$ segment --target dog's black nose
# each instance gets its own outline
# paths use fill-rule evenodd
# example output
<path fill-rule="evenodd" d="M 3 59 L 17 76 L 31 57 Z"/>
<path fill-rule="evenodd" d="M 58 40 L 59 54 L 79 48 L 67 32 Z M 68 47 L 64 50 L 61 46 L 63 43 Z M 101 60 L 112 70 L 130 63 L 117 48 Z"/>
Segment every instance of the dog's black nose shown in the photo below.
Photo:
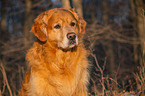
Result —
<path fill-rule="evenodd" d="M 69 40 L 74 40 L 76 38 L 76 34 L 72 32 L 73 33 L 69 33 L 68 32 L 67 37 Z"/>

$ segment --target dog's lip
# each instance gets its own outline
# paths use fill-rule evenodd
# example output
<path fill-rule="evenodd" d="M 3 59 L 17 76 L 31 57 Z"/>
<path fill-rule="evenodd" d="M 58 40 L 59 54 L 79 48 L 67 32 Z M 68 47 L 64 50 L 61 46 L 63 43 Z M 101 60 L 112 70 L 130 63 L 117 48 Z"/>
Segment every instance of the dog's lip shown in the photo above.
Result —
<path fill-rule="evenodd" d="M 59 47 L 57 48 L 64 50 L 68 50 L 66 51 L 73 49 L 73 48 L 78 46 L 78 44 L 74 43 L 75 44 L 70 44 L 70 45 L 64 48 L 63 47 Z"/>
<path fill-rule="evenodd" d="M 69 46 L 70 45 L 76 44 L 76 40 L 70 40 L 69 42 Z"/>
<path fill-rule="evenodd" d="M 68 46 L 68 48 L 72 48 L 78 45 L 75 44 L 77 43 L 73 44 L 72 44 Z"/>
<path fill-rule="evenodd" d="M 64 48 L 60 47 L 58 48 L 65 52 L 70 51 L 71 51 L 77 48 L 77 45 L 72 46 L 74 47 L 69 47 L 71 46 Z"/>

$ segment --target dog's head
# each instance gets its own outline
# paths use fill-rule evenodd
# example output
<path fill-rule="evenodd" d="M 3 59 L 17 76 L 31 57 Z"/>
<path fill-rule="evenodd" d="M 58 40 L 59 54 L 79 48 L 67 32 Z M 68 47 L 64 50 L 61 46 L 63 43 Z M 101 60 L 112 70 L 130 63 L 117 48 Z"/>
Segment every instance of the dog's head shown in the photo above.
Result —
<path fill-rule="evenodd" d="M 47 40 L 51 42 L 56 42 L 58 48 L 65 49 L 70 49 L 78 45 L 79 40 L 85 32 L 85 30 L 86 22 L 72 9 L 60 8 L 57 8 L 50 10 L 40 14 L 35 20 L 35 22 L 32 27 L 31 32 L 33 32 L 36 37 L 41 41 L 47 41 Z"/>

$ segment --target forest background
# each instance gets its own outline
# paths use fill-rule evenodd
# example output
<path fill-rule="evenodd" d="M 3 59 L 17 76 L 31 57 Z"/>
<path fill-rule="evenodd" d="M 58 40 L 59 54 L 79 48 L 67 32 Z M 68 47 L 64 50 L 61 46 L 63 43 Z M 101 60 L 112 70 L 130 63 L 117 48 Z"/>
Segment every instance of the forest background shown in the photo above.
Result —
<path fill-rule="evenodd" d="M 60 7 L 69 8 L 74 8 L 87 22 L 86 33 L 84 37 L 84 43 L 89 53 L 89 60 L 91 65 L 89 87 L 89 96 L 134 96 L 145 95 L 145 0 L 0 0 L 0 96 L 18 96 L 20 92 L 21 85 L 25 75 L 25 72 L 27 68 L 25 60 L 25 55 L 27 51 L 33 43 L 36 38 L 30 31 L 31 27 L 34 22 L 34 20 L 40 13 L 53 8 L 62 8 Z"/>

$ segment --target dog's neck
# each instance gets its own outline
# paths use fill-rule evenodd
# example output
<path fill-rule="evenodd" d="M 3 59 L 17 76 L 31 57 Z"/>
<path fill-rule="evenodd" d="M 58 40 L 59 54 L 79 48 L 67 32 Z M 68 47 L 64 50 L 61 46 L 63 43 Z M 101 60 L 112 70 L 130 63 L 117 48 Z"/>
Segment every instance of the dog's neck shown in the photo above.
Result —
<path fill-rule="evenodd" d="M 39 42 L 42 51 L 41 51 L 42 53 L 40 54 L 44 54 L 41 60 L 43 60 L 48 63 L 46 64 L 47 68 L 52 67 L 56 68 L 55 67 L 56 64 L 60 69 L 67 66 L 71 66 L 72 62 L 72 60 L 76 60 L 78 56 L 80 51 L 79 52 L 80 48 L 78 48 L 78 46 L 75 47 L 69 50 L 67 50 L 61 49 L 56 46 L 57 44 L 54 42 L 50 42 L 48 41 L 43 44 L 40 44 Z M 50 61 L 54 63 L 53 64 L 49 64 Z M 57 67 L 56 70 L 58 70 Z"/>
<path fill-rule="evenodd" d="M 72 62 L 77 59 L 80 55 L 81 54 L 85 54 L 84 49 L 82 44 L 79 44 L 76 48 L 76 50 L 74 47 L 74 49 L 65 51 L 57 47 L 56 48 L 56 43 L 54 42 L 48 42 L 48 41 L 44 43 L 36 42 L 35 42 L 33 46 L 28 52 L 26 58 L 27 61 L 31 61 L 29 65 L 29 66 L 33 65 L 31 66 L 39 66 L 37 65 L 42 66 L 38 64 L 40 63 L 36 63 L 36 61 L 46 62 L 45 63 L 46 68 L 53 68 L 54 66 L 54 69 L 52 70 L 57 71 L 61 69 L 62 68 L 63 70 L 64 66 L 66 68 L 70 66 L 72 66 Z M 54 70 L 56 65 L 57 66 L 59 67 L 57 68 L 55 69 L 57 70 Z M 36 54 L 38 55 L 35 55 Z"/>

